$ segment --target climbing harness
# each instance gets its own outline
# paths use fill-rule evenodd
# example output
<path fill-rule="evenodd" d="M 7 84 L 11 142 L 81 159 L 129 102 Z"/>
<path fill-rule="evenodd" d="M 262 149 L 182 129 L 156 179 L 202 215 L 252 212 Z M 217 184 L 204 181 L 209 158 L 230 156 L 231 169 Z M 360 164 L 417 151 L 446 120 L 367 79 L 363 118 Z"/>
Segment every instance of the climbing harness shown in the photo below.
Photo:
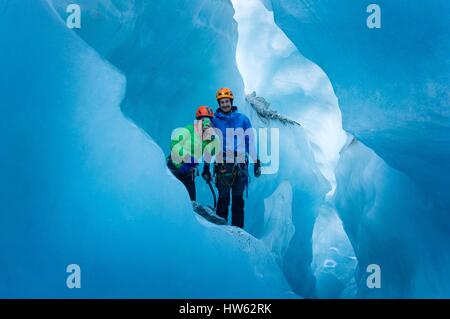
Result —
<path fill-rule="evenodd" d="M 250 182 L 250 177 L 248 171 L 248 155 L 245 158 L 245 163 L 235 163 L 232 167 L 231 171 L 229 171 L 224 163 L 215 163 L 213 173 L 213 179 L 215 179 L 216 184 L 219 183 L 225 186 L 229 187 L 233 186 L 237 178 L 245 178 L 245 184 L 246 198 L 248 198 L 248 185 Z"/>

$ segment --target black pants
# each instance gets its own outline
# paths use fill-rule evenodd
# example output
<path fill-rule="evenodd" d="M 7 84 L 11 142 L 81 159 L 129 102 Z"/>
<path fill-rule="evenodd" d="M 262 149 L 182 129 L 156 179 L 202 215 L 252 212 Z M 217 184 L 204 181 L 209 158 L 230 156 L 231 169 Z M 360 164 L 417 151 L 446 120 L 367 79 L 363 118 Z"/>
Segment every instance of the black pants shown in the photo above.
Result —
<path fill-rule="evenodd" d="M 195 176 L 194 172 L 189 173 L 185 174 L 181 174 L 170 159 L 168 159 L 167 164 L 168 167 L 177 179 L 181 181 L 183 183 L 187 190 L 191 201 L 196 201 L 196 191 L 195 180 Z"/>
<path fill-rule="evenodd" d="M 232 225 L 242 228 L 244 228 L 244 200 L 243 196 L 247 182 L 247 172 L 245 164 L 233 165 L 235 164 L 216 164 L 215 168 L 216 178 L 215 183 L 219 193 L 219 197 L 217 205 L 217 215 L 227 220 L 228 219 L 230 200 L 230 191 L 232 196 Z"/>

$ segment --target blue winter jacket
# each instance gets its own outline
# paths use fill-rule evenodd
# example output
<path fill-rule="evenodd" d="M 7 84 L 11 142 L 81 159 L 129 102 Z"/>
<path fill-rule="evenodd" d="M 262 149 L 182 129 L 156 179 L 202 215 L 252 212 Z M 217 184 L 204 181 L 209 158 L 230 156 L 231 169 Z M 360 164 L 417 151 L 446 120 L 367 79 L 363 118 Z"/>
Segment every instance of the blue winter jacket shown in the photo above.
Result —
<path fill-rule="evenodd" d="M 212 121 L 213 127 L 220 130 L 222 134 L 223 138 L 223 153 L 232 152 L 231 154 L 248 154 L 250 145 L 250 138 L 255 138 L 252 133 L 250 136 L 246 135 L 244 140 L 234 135 L 234 143 L 227 143 L 226 130 L 228 128 L 234 128 L 232 129 L 242 128 L 244 131 L 252 127 L 251 123 L 248 117 L 243 114 L 238 112 L 237 107 L 233 106 L 231 112 L 226 114 L 222 112 L 220 108 L 215 112 L 215 115 Z"/>

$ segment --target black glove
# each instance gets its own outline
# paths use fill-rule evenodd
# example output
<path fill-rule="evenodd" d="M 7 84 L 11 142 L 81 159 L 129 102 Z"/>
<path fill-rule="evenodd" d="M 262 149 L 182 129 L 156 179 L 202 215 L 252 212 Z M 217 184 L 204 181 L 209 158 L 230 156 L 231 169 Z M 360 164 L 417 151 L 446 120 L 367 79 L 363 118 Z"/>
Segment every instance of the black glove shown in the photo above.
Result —
<path fill-rule="evenodd" d="M 261 166 L 259 158 L 254 165 L 254 176 L 256 177 L 260 177 L 261 175 Z"/>
<path fill-rule="evenodd" d="M 211 182 L 212 178 L 212 176 L 210 172 L 209 165 L 204 165 L 203 171 L 201 177 L 202 175 L 202 177 L 205 181 L 207 183 Z"/>

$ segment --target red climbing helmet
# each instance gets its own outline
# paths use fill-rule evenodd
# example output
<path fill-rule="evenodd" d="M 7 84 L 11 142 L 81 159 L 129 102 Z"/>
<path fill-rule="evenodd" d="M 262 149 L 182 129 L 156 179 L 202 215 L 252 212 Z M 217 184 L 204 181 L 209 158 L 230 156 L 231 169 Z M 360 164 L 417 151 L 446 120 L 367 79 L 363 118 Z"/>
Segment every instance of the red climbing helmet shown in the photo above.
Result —
<path fill-rule="evenodd" d="M 196 118 L 198 119 L 202 117 L 208 117 L 212 118 L 214 115 L 214 114 L 211 108 L 207 106 L 199 106 L 196 112 Z"/>

